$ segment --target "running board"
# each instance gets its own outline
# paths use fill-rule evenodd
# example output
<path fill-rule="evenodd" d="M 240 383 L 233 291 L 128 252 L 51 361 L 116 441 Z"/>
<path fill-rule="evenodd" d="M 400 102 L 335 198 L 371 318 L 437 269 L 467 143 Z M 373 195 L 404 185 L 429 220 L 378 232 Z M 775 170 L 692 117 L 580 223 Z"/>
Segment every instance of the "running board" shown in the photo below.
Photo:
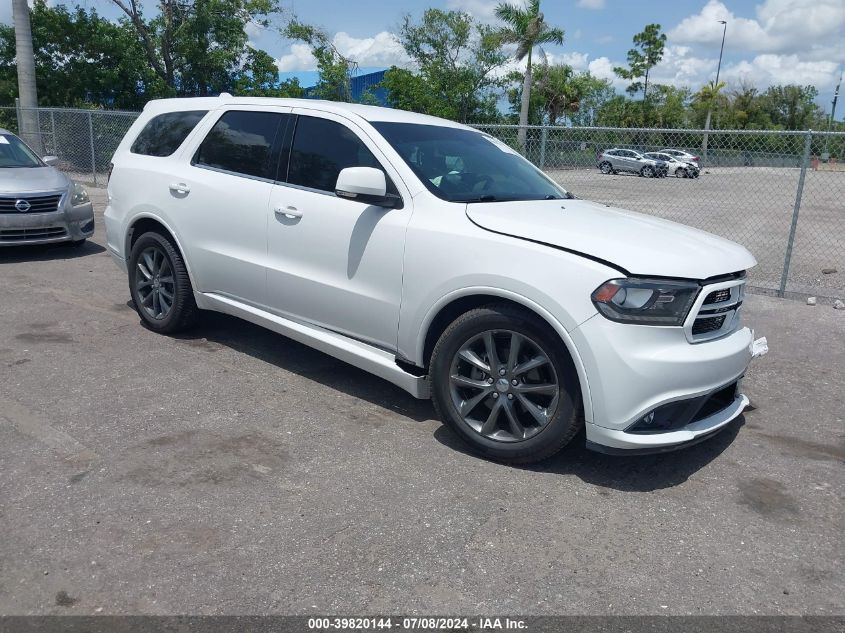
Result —
<path fill-rule="evenodd" d="M 395 355 L 367 344 L 324 329 L 306 325 L 284 318 L 215 293 L 195 293 L 200 307 L 214 310 L 244 319 L 311 347 L 393 383 L 418 399 L 427 399 L 431 396 L 427 377 L 419 377 L 406 372 L 397 365 Z"/>

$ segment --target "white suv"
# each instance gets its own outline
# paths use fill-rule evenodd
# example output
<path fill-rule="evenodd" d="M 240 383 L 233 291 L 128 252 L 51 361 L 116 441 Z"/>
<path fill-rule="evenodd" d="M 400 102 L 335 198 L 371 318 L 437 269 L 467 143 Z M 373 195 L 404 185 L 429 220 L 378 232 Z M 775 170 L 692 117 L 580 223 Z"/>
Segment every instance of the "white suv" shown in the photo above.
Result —
<path fill-rule="evenodd" d="M 105 221 L 109 251 L 128 276 L 131 297 L 142 320 L 153 331 L 169 333 L 191 326 L 200 310 L 217 310 L 254 322 L 369 371 L 420 398 L 431 397 L 441 418 L 478 453 L 505 462 L 532 462 L 551 456 L 585 427 L 587 446 L 604 452 L 659 451 L 690 444 L 713 434 L 741 414 L 748 401 L 738 387 L 754 352 L 752 332 L 739 324 L 746 270 L 757 262 L 745 248 L 696 229 L 574 198 L 506 144 L 461 124 L 402 111 L 322 101 L 224 97 L 152 101 L 129 131 L 114 156 Z"/>

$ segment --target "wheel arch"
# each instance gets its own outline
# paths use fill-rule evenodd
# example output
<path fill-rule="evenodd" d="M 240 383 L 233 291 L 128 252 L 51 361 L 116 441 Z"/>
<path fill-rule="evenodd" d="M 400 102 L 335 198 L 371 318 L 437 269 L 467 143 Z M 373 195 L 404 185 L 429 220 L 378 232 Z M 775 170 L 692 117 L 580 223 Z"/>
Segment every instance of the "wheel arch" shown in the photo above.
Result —
<path fill-rule="evenodd" d="M 126 233 L 124 246 L 126 255 L 126 261 L 128 263 L 133 245 L 142 234 L 152 231 L 157 232 L 171 240 L 182 256 L 193 288 L 196 292 L 197 287 L 191 266 L 186 256 L 186 253 L 174 231 L 168 224 L 159 217 L 145 213 L 137 216 L 129 223 Z"/>
<path fill-rule="evenodd" d="M 434 347 L 445 329 L 460 315 L 470 310 L 493 303 L 504 303 L 526 311 L 538 317 L 551 327 L 562 343 L 574 366 L 579 382 L 586 421 L 591 423 L 593 416 L 588 377 L 581 357 L 570 335 L 560 322 L 550 313 L 532 300 L 513 292 L 492 288 L 467 288 L 449 294 L 436 303 L 428 312 L 421 326 L 416 356 L 427 370 Z"/>

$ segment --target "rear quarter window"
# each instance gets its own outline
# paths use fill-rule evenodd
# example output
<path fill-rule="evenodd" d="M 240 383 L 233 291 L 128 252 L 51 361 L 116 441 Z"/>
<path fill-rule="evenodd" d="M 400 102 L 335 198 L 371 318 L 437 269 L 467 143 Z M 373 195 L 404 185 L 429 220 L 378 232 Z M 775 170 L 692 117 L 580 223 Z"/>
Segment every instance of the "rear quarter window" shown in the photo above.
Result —
<path fill-rule="evenodd" d="M 131 146 L 130 151 L 135 154 L 158 157 L 166 157 L 172 155 L 179 147 L 194 128 L 208 111 L 184 111 L 161 114 L 152 118 L 142 130 Z"/>

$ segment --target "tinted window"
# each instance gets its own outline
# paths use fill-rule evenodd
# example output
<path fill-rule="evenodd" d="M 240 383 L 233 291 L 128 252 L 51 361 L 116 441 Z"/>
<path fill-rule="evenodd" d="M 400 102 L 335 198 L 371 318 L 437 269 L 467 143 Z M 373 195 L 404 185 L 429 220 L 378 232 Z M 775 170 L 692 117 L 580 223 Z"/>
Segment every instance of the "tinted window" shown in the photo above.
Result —
<path fill-rule="evenodd" d="M 197 124 L 208 111 L 187 111 L 162 114 L 154 117 L 146 125 L 133 143 L 130 149 L 131 153 L 160 157 L 169 156 L 174 153 Z"/>
<path fill-rule="evenodd" d="M 275 179 L 276 162 L 272 160 L 274 143 L 285 115 L 271 112 L 231 111 L 224 114 L 208 134 L 199 148 L 194 160 L 194 164 L 262 178 Z"/>
<path fill-rule="evenodd" d="M 330 120 L 306 116 L 299 116 L 297 121 L 295 135 L 291 151 L 287 182 L 324 191 L 334 191 L 339 172 L 344 168 L 362 166 L 382 169 L 377 159 L 350 128 Z M 388 179 L 388 193 L 397 192 Z"/>

